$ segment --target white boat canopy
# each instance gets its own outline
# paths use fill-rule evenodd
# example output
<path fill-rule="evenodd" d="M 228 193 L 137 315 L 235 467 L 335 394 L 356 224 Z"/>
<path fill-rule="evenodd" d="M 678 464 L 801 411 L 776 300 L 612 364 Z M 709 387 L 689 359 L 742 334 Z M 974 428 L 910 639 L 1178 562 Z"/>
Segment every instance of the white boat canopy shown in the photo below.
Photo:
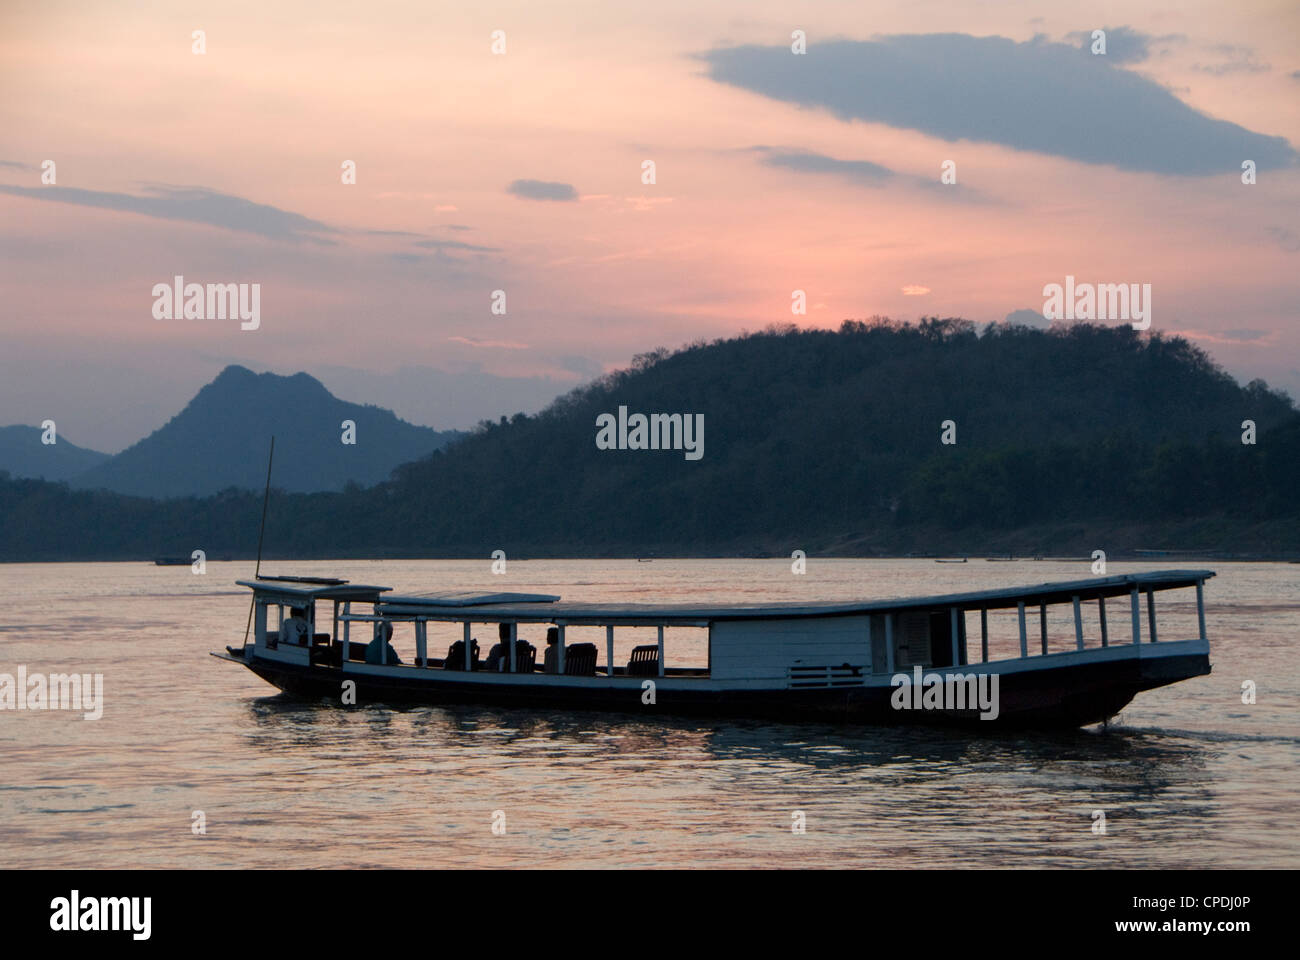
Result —
<path fill-rule="evenodd" d="M 251 588 L 256 594 L 286 599 L 297 602 L 322 599 L 344 602 L 376 602 L 381 594 L 390 591 L 391 587 L 352 584 L 345 580 L 319 578 L 314 581 L 308 578 L 290 578 L 286 577 L 236 581 L 237 584 Z"/>
<path fill-rule="evenodd" d="M 382 602 L 391 607 L 413 608 L 434 607 L 463 607 L 526 603 L 551 603 L 561 600 L 558 595 L 515 593 L 477 593 L 470 591 L 460 592 L 438 592 L 384 597 Z"/>
<path fill-rule="evenodd" d="M 1032 605 L 1094 600 L 1099 598 L 1127 596 L 1133 593 L 1198 586 L 1215 575 L 1209 570 L 1175 570 L 1138 573 L 944 595 L 848 602 L 741 604 L 648 604 L 559 602 L 559 598 L 546 595 L 477 594 L 432 594 L 421 597 L 384 597 L 376 600 L 375 614 L 448 621 L 465 620 L 472 606 L 474 621 L 495 621 L 548 623 L 563 622 L 572 625 L 660 624 L 699 625 L 713 621 L 838 616 L 915 609 L 959 608 L 971 610 L 1016 608 L 1020 604 Z"/>

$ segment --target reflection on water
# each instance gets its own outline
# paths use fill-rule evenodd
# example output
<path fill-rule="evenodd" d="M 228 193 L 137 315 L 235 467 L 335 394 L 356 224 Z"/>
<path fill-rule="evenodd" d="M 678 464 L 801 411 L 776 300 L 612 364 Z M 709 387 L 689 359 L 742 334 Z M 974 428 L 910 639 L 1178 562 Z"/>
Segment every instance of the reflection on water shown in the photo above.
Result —
<path fill-rule="evenodd" d="M 1111 726 L 1048 735 L 724 721 L 471 707 L 342 707 L 288 699 L 239 667 L 206 656 L 243 632 L 244 596 L 216 588 L 247 571 L 211 563 L 207 580 L 145 565 L 93 564 L 9 568 L 33 604 L 0 612 L 0 666 L 104 672 L 106 709 L 100 722 L 40 712 L 0 713 L 0 856 L 15 866 L 673 866 L 1156 867 L 1300 865 L 1300 842 L 1294 822 L 1300 686 L 1289 653 L 1300 619 L 1284 565 L 1237 565 L 1222 569 L 1208 592 L 1215 674 L 1143 695 Z M 1071 578 L 1079 573 L 1065 564 L 1036 563 L 1031 578 L 1002 564 L 933 568 L 925 561 L 823 561 L 818 582 L 799 581 L 758 561 L 662 561 L 642 565 L 569 562 L 523 564 L 513 588 L 549 590 L 592 599 L 720 599 L 739 594 L 833 599 Z M 487 565 L 388 562 L 346 565 L 354 578 L 409 588 L 481 588 Z M 1258 681 L 1260 703 L 1240 703 L 1241 680 Z M 208 833 L 196 837 L 190 826 L 201 809 Z M 1105 814 L 1106 834 L 1094 833 L 1095 812 Z M 43 610 L 40 631 L 28 623 L 33 608 Z M 332 573 L 339 566 L 319 564 L 301 572 Z"/>

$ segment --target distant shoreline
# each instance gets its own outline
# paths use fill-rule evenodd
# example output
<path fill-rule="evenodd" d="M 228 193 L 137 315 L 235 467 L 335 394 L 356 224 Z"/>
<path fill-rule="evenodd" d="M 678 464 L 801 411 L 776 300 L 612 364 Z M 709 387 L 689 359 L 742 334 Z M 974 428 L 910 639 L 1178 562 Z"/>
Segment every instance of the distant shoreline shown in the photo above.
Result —
<path fill-rule="evenodd" d="M 736 554 L 714 553 L 658 555 L 650 557 L 627 554 L 564 554 L 507 555 L 508 562 L 549 561 L 614 561 L 645 562 L 696 560 L 737 560 L 792 561 L 791 557 L 778 554 Z M 1106 556 L 1107 563 L 1249 563 L 1300 563 L 1300 555 L 1172 553 L 1153 556 L 1119 552 Z M 264 555 L 261 563 L 284 563 L 443 561 L 491 560 L 491 555 L 456 552 L 442 555 L 370 555 L 286 556 Z M 860 554 L 807 553 L 808 560 L 900 560 L 961 562 L 961 554 Z M 1039 562 L 1092 564 L 1091 556 L 1048 555 L 1017 557 L 972 555 L 964 557 L 970 563 L 1032 563 Z M 126 563 L 155 565 L 153 558 L 130 557 L 72 558 L 35 559 L 2 559 L 0 564 Z M 210 563 L 255 563 L 255 554 L 206 560 Z M 168 564 L 160 568 L 190 566 L 187 564 Z"/>

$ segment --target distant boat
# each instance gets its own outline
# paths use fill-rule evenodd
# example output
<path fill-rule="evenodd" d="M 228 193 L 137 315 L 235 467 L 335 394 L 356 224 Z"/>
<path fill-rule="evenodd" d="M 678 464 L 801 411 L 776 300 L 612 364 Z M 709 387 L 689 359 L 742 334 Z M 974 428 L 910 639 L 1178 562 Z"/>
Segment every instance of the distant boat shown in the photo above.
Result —
<path fill-rule="evenodd" d="M 341 692 L 351 689 L 355 703 L 485 704 L 567 710 L 586 709 L 642 715 L 677 714 L 874 723 L 970 723 L 981 730 L 995 726 L 1074 727 L 1107 721 L 1140 692 L 1211 673 L 1202 588 L 1212 570 L 1170 570 L 935 596 L 852 602 L 740 604 L 648 604 L 561 602 L 559 596 L 503 593 L 439 593 L 393 596 L 388 588 L 322 578 L 265 576 L 237 582 L 252 591 L 252 641 L 211 655 L 243 666 L 292 696 L 340 703 Z M 1157 636 L 1155 593 L 1194 587 L 1200 635 L 1171 639 Z M 667 665 L 666 629 L 705 631 L 706 666 Z M 989 660 L 989 610 L 1018 614 L 1018 656 Z M 1048 653 L 1049 605 L 1073 606 L 1074 636 Z M 615 664 L 615 631 L 657 627 L 657 642 L 634 646 L 624 663 Z M 460 624 L 460 635 L 441 658 L 429 649 L 428 624 Z M 595 642 L 566 643 L 567 628 L 604 627 L 604 657 Z M 518 635 L 519 626 L 547 626 L 544 657 Z M 502 641 L 481 661 L 474 625 L 486 626 Z M 1099 638 L 1084 638 L 1082 605 L 1096 609 Z M 401 662 L 390 640 L 396 626 L 403 646 L 415 649 L 411 662 Z M 1031 655 L 1028 621 L 1037 611 L 1039 642 Z M 1124 607 L 1108 629 L 1107 600 Z M 367 633 L 369 642 L 350 641 L 353 624 Z M 978 621 L 978 639 L 967 634 L 968 616 Z"/>
<path fill-rule="evenodd" d="M 966 558 L 962 558 L 958 559 L 954 558 L 952 559 L 936 559 L 935 562 L 938 563 L 964 563 L 968 562 Z"/>
<path fill-rule="evenodd" d="M 188 557 L 161 557 L 153 559 L 156 566 L 190 566 L 194 561 Z"/>

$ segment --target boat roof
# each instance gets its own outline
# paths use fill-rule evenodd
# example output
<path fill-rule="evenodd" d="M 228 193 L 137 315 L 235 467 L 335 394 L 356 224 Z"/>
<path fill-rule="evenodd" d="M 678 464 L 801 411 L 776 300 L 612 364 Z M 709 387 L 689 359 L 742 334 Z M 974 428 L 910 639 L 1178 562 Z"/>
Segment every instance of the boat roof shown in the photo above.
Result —
<path fill-rule="evenodd" d="M 386 605 L 408 607 L 459 607 L 527 603 L 553 603 L 562 599 L 557 595 L 502 592 L 498 593 L 477 593 L 469 591 L 457 592 L 434 592 L 383 597 L 383 601 Z"/>
<path fill-rule="evenodd" d="M 264 577 L 252 580 L 237 580 L 237 584 L 251 588 L 256 593 L 307 601 L 318 599 L 363 602 L 375 602 L 381 593 L 391 591 L 391 587 L 353 584 L 348 581 L 330 578 Z"/>
<path fill-rule="evenodd" d="M 278 575 L 257 576 L 257 580 L 318 585 L 346 585 L 349 581 L 345 579 L 321 577 Z"/>
<path fill-rule="evenodd" d="M 436 620 L 467 620 L 466 607 L 473 607 L 473 621 L 560 622 L 576 625 L 705 625 L 713 621 L 837 616 L 917 609 L 956 607 L 967 609 L 1003 609 L 1017 606 L 1069 602 L 1077 595 L 1081 601 L 1129 595 L 1135 586 L 1143 590 L 1161 590 L 1194 586 L 1214 576 L 1210 570 L 1166 570 L 962 593 L 849 602 L 783 602 L 760 604 L 643 604 L 562 602 L 547 595 L 473 594 L 432 594 L 419 597 L 384 597 L 376 602 L 376 613 L 397 616 L 414 616 Z M 494 597 L 528 596 L 529 600 L 497 601 Z M 436 602 L 438 597 L 464 597 L 461 602 Z"/>

